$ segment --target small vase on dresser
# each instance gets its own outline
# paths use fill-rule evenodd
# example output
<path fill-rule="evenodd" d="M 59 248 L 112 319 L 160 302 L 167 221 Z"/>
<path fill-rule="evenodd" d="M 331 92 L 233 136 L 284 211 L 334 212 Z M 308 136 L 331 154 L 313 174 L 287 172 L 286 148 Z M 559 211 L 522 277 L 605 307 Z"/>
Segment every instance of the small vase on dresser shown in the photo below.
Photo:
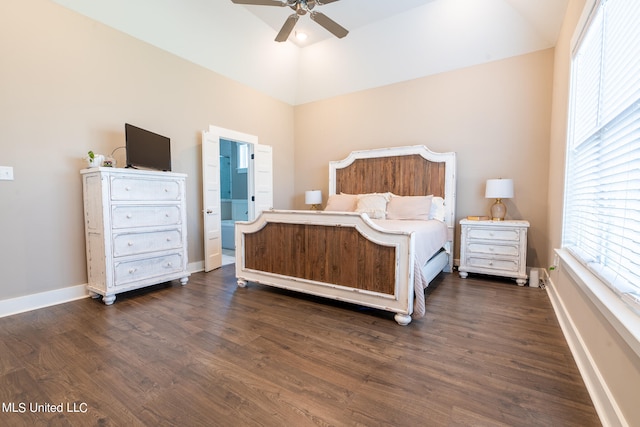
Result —
<path fill-rule="evenodd" d="M 514 278 L 519 286 L 524 286 L 527 280 L 526 267 L 527 241 L 527 231 L 529 227 L 529 222 L 524 220 L 482 221 L 464 219 L 460 221 L 461 227 L 461 241 L 459 274 L 461 278 L 466 278 L 470 272 Z"/>
<path fill-rule="evenodd" d="M 183 285 L 187 283 L 190 274 L 187 270 L 187 237 L 185 187 L 186 175 L 168 172 L 98 167 L 82 170 L 86 250 L 88 277 L 87 287 L 92 297 L 96 298 L 101 296 L 104 303 L 110 306 L 115 300 L 116 294 L 143 287 L 179 279 Z"/>

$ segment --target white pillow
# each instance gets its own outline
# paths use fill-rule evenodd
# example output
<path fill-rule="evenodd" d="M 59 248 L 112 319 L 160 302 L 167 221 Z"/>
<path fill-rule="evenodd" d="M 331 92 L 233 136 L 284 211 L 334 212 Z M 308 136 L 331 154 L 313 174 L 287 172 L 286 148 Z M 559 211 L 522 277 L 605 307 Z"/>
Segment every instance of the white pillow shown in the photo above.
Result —
<path fill-rule="evenodd" d="M 358 195 L 358 200 L 356 210 L 359 213 L 366 213 L 371 219 L 384 219 L 386 215 L 386 210 L 387 204 L 390 198 L 390 193 L 372 193 L 368 194 Z"/>
<path fill-rule="evenodd" d="M 355 212 L 357 205 L 358 199 L 357 195 L 341 193 L 329 196 L 325 210 L 326 211 L 353 212 Z"/>
<path fill-rule="evenodd" d="M 433 196 L 431 206 L 430 208 L 429 219 L 434 219 L 439 220 L 445 222 L 445 212 L 444 199 L 441 197 L 437 197 Z"/>
<path fill-rule="evenodd" d="M 433 196 L 400 196 L 392 195 L 387 206 L 386 219 L 395 220 L 428 220 Z"/>

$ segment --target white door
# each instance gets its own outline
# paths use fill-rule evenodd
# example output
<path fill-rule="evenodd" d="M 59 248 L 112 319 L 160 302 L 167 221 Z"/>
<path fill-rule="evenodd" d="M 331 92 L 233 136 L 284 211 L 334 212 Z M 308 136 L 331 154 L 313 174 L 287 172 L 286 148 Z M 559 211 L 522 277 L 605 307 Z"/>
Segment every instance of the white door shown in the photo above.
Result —
<path fill-rule="evenodd" d="M 219 137 L 215 132 L 202 131 L 203 185 L 204 245 L 204 270 L 207 272 L 222 266 L 222 243 L 221 220 L 220 193 L 220 161 L 219 156 L 220 152 Z"/>
<path fill-rule="evenodd" d="M 249 177 L 251 199 L 250 202 L 252 206 L 249 210 L 250 214 L 249 219 L 253 220 L 263 211 L 273 209 L 273 178 L 272 155 L 272 147 L 267 145 L 262 145 L 258 144 L 253 146 L 253 151 L 250 162 Z"/>
<path fill-rule="evenodd" d="M 220 195 L 220 139 L 249 144 L 252 159 L 249 163 L 248 219 L 253 221 L 262 210 L 272 209 L 273 203 L 272 147 L 258 144 L 258 138 L 255 136 L 213 126 L 209 126 L 209 131 L 203 131 L 202 142 L 203 174 L 204 254 L 205 271 L 210 271 L 222 265 L 222 241 Z"/>

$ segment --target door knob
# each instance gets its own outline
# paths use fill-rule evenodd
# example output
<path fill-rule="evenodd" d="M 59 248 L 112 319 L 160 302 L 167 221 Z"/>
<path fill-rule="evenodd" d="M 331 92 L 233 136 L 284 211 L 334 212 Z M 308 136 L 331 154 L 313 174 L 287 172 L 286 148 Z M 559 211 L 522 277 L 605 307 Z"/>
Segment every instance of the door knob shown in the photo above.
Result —
<path fill-rule="evenodd" d="M 214 212 L 210 209 L 209 209 L 205 212 L 208 214 L 212 214 Z"/>

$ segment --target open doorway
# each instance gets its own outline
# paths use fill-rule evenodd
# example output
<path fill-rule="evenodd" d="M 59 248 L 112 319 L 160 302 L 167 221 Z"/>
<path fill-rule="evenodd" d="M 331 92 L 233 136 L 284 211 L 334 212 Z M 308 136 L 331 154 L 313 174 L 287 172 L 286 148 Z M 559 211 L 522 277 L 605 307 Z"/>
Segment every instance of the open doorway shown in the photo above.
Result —
<path fill-rule="evenodd" d="M 222 266 L 222 232 L 221 228 L 222 212 L 222 205 L 221 200 L 231 200 L 227 204 L 230 211 L 226 211 L 226 216 L 233 222 L 241 220 L 234 219 L 234 207 L 233 200 L 240 197 L 231 186 L 234 178 L 232 174 L 235 168 L 239 181 L 241 176 L 246 176 L 246 208 L 243 202 L 236 202 L 235 218 L 240 218 L 245 212 L 249 221 L 254 220 L 262 211 L 273 209 L 273 192 L 272 147 L 267 145 L 259 144 L 256 136 L 214 126 L 209 126 L 209 130 L 202 132 L 203 211 L 204 271 L 207 272 Z M 221 144 L 223 140 L 237 143 L 237 152 L 242 154 L 233 157 L 233 150 L 228 152 L 229 159 L 227 173 L 221 173 L 221 160 L 226 163 L 225 156 L 221 156 Z M 229 181 L 229 189 L 226 194 L 222 196 L 221 177 Z"/>
<path fill-rule="evenodd" d="M 248 187 L 249 148 L 246 143 L 220 139 L 220 201 L 222 245 L 222 265 L 235 263 L 235 222 L 249 220 Z"/>

